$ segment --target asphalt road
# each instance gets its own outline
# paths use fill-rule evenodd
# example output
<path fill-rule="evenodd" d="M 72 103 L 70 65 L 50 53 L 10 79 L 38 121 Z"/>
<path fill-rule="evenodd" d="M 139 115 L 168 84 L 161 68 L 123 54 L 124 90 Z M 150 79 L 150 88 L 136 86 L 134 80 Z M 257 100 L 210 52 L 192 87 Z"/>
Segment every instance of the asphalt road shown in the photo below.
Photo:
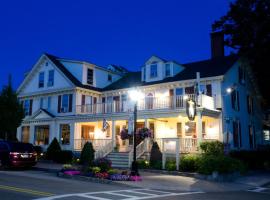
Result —
<path fill-rule="evenodd" d="M 55 176 L 55 174 L 36 171 L 0 171 L 0 200 L 25 200 L 34 199 L 51 200 L 55 199 L 64 200 L 90 200 L 94 199 L 101 200 L 119 200 L 124 199 L 137 200 L 142 199 L 173 200 L 177 200 L 181 199 L 186 200 L 193 199 L 204 200 L 242 200 L 240 199 L 249 200 L 270 200 L 270 185 L 265 185 L 264 188 L 255 188 L 250 191 L 222 192 L 217 192 L 189 191 L 177 191 L 155 190 L 144 188 L 137 188 L 129 187 L 124 185 L 104 184 L 95 183 L 59 178 Z"/>

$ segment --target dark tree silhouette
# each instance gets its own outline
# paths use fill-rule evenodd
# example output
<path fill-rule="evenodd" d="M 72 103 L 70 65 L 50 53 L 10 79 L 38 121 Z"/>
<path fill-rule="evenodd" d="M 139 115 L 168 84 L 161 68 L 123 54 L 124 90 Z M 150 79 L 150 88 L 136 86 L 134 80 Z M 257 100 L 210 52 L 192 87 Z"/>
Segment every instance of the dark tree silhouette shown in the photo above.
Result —
<path fill-rule="evenodd" d="M 232 48 L 236 50 L 239 55 L 248 58 L 250 64 L 257 78 L 257 81 L 263 95 L 269 104 L 270 101 L 270 94 L 268 91 L 268 85 L 270 61 L 270 55 L 269 57 L 270 49 L 270 0 L 236 0 L 230 4 L 230 8 L 227 14 L 218 20 L 214 22 L 212 27 L 214 31 L 223 31 L 225 35 L 225 45 Z"/>
<path fill-rule="evenodd" d="M 16 135 L 17 127 L 21 125 L 22 120 L 24 117 L 24 111 L 22 105 L 19 103 L 16 92 L 13 90 L 11 80 L 11 76 L 9 76 L 9 80 L 8 85 L 3 87 L 2 91 L 0 93 L 0 138 L 10 140 L 16 140 Z"/>

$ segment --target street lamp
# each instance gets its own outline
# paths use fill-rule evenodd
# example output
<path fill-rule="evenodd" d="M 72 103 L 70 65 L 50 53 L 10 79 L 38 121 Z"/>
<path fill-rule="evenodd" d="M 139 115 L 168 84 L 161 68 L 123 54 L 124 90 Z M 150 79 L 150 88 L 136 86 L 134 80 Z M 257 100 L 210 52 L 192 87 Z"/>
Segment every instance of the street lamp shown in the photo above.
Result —
<path fill-rule="evenodd" d="M 130 99 L 134 102 L 134 122 L 133 145 L 133 160 L 131 168 L 131 174 L 134 175 L 139 175 L 138 171 L 138 167 L 136 161 L 136 130 L 137 112 L 137 104 L 139 100 L 143 98 L 143 94 L 139 91 L 134 89 L 129 91 L 129 95 Z"/>

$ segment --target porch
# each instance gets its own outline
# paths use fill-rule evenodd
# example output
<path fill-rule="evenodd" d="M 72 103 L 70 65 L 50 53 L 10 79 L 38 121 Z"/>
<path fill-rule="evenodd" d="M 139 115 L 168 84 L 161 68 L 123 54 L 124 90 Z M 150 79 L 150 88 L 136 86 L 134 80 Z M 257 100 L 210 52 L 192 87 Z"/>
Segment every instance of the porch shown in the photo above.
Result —
<path fill-rule="evenodd" d="M 186 100 L 191 99 L 195 100 L 196 95 L 192 94 L 186 94 L 188 95 L 165 96 L 157 96 L 159 97 L 148 96 L 138 101 L 138 105 L 137 107 L 138 111 L 164 110 L 184 109 L 186 105 Z M 111 102 L 79 105 L 76 106 L 76 114 L 98 114 L 123 113 L 131 111 L 133 108 L 129 101 L 126 99 L 114 98 Z M 199 95 L 197 100 L 198 106 L 213 110 L 216 108 L 214 98 L 203 94 Z"/>

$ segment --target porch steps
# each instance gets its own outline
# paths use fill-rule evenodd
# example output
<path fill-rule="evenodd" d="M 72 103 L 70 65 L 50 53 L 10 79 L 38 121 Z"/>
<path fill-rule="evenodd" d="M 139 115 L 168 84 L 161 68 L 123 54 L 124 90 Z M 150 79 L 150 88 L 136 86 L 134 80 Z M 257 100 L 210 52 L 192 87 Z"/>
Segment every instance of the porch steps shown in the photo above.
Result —
<path fill-rule="evenodd" d="M 112 165 L 112 167 L 115 168 L 125 168 L 125 169 L 129 168 L 129 152 L 112 152 L 107 155 L 107 157 L 110 161 L 111 159 Z"/>

